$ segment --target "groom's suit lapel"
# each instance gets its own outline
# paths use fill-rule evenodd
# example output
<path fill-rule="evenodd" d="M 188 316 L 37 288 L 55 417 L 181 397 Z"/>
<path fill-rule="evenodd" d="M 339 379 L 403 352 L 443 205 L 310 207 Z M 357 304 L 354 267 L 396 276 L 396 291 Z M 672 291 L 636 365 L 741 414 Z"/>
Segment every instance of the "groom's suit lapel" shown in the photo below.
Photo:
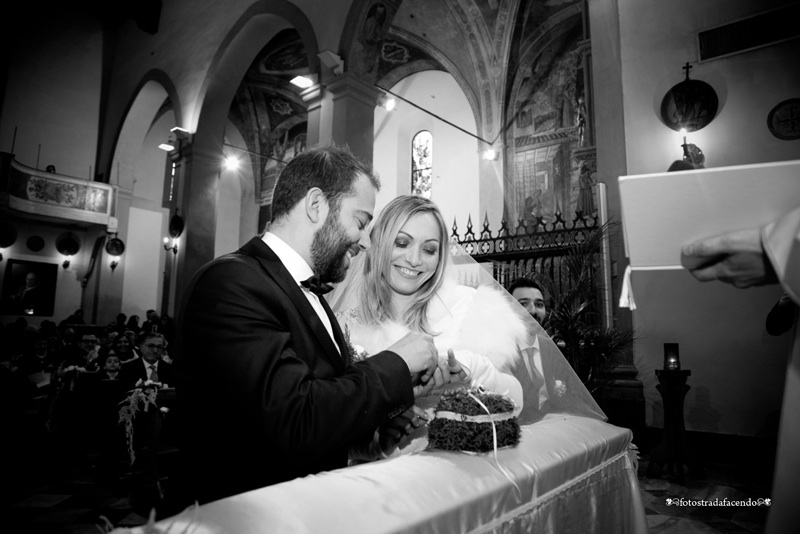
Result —
<path fill-rule="evenodd" d="M 337 349 L 327 330 L 297 283 L 275 253 L 259 237 L 255 237 L 242 247 L 242 251 L 256 258 L 263 267 L 267 275 L 273 279 L 290 300 L 324 349 L 326 358 L 339 370 L 344 370 L 347 350 L 343 342 L 343 336 L 336 320 L 324 299 L 320 299 L 327 314 L 330 319 L 335 338 L 341 350 L 341 354 Z"/>

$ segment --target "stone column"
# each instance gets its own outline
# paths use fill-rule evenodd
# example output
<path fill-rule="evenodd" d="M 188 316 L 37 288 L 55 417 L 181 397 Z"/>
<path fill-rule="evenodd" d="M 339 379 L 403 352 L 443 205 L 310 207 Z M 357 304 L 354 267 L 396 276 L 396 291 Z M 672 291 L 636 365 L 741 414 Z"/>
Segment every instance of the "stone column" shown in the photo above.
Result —
<path fill-rule="evenodd" d="M 373 160 L 374 132 L 374 110 L 380 91 L 373 85 L 364 82 L 351 73 L 346 73 L 316 88 L 311 88 L 302 94 L 308 105 L 308 145 L 325 144 L 347 145 L 356 156 L 371 164 Z"/>
<path fill-rule="evenodd" d="M 217 192 L 221 167 L 222 147 L 219 140 L 215 144 L 212 140 L 204 143 L 196 137 L 194 141 L 184 142 L 175 154 L 171 155 L 178 163 L 177 170 L 178 197 L 181 201 L 178 206 L 185 221 L 185 229 L 179 241 L 179 251 L 173 260 L 178 262 L 173 281 L 175 299 L 181 299 L 193 275 L 204 265 L 214 259 L 215 251 L 217 205 Z M 175 300 L 174 307 L 177 313 L 180 307 L 180 300 Z"/>

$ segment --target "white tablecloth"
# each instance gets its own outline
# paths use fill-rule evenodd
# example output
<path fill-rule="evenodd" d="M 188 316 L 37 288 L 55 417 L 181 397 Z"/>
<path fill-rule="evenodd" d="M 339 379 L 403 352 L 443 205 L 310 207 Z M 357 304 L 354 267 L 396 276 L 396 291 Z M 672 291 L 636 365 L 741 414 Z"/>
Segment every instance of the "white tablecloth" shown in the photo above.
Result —
<path fill-rule="evenodd" d="M 522 428 L 522 439 L 518 447 L 498 450 L 499 468 L 492 453 L 476 455 L 438 451 L 428 451 L 310 476 L 234 496 L 191 509 L 157 524 L 164 532 L 221 533 L 437 533 L 532 532 L 541 533 L 639 533 L 648 531 L 636 473 L 628 453 L 631 431 L 589 418 L 555 415 Z"/>

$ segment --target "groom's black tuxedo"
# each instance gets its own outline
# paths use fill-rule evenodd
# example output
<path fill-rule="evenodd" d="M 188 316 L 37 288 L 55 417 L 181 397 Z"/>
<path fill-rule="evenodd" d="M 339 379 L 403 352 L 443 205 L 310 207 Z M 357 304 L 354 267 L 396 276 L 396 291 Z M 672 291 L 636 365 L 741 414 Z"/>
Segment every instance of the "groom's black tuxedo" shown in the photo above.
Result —
<path fill-rule="evenodd" d="M 189 284 L 179 315 L 176 358 L 177 396 L 182 415 L 181 450 L 191 496 L 201 503 L 310 474 L 346 466 L 348 448 L 356 441 L 370 439 L 378 426 L 411 406 L 414 401 L 409 369 L 399 355 L 386 351 L 351 366 L 345 359 L 348 353 L 343 335 L 327 304 L 322 300 L 332 324 L 341 355 L 305 295 L 278 257 L 258 236 L 237 251 L 217 259 L 202 268 Z"/>

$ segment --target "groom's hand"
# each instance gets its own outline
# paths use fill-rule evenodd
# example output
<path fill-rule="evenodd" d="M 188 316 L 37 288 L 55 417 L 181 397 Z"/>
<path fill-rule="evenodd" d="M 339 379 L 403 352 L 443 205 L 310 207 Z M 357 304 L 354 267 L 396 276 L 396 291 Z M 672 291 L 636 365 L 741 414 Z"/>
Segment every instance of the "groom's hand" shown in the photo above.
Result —
<path fill-rule="evenodd" d="M 387 349 L 399 355 L 406 363 L 412 376 L 412 384 L 416 386 L 419 385 L 427 385 L 431 380 L 438 366 L 438 354 L 433 342 L 433 338 L 428 335 L 415 332 L 410 332 Z"/>
<path fill-rule="evenodd" d="M 397 446 L 402 438 L 410 434 L 415 429 L 428 423 L 429 417 L 425 410 L 416 406 L 412 407 L 396 417 L 392 419 L 379 429 L 379 443 L 381 451 L 384 455 L 390 454 Z"/>

